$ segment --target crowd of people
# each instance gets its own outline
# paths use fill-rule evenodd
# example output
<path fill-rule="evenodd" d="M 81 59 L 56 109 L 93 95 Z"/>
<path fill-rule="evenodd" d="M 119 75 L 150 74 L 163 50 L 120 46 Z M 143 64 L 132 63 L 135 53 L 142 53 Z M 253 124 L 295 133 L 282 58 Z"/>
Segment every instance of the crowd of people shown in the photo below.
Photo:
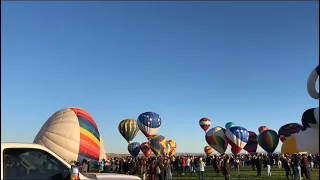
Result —
<path fill-rule="evenodd" d="M 240 167 L 252 168 L 253 171 L 256 171 L 258 177 L 262 177 L 262 169 L 266 171 L 266 176 L 272 176 L 272 169 L 275 167 L 284 169 L 284 173 L 287 179 L 294 179 L 301 180 L 303 176 L 306 179 L 310 179 L 310 171 L 319 167 L 319 155 L 303 154 L 294 155 L 274 154 L 273 155 L 257 154 L 252 155 L 247 154 L 243 155 L 216 155 L 208 157 L 192 156 L 160 157 L 153 157 L 149 158 L 139 157 L 135 158 L 129 157 L 120 158 L 116 157 L 108 159 L 104 159 L 99 162 L 97 167 L 101 173 L 118 173 L 123 174 L 136 175 L 145 180 L 147 179 L 152 180 L 171 180 L 174 172 L 176 174 L 183 175 L 186 173 L 198 173 L 199 180 L 205 180 L 205 166 L 207 170 L 211 168 L 216 173 L 222 173 L 226 180 L 230 179 L 231 170 L 234 170 L 240 173 Z M 90 161 L 85 160 L 81 163 L 77 163 L 82 172 L 90 172 Z"/>

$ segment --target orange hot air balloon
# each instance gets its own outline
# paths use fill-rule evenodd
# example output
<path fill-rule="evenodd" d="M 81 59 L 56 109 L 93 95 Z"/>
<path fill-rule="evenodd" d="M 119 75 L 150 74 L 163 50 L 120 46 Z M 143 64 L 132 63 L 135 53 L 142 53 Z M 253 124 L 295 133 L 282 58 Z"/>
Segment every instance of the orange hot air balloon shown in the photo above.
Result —
<path fill-rule="evenodd" d="M 213 148 L 209 146 L 205 146 L 204 148 L 204 152 L 205 152 L 207 156 L 211 156 L 213 154 L 214 150 Z"/>
<path fill-rule="evenodd" d="M 150 143 L 148 142 L 143 142 L 140 146 L 141 153 L 142 152 L 145 156 L 145 157 L 149 158 L 151 156 L 152 152 L 151 148 L 150 147 Z"/>

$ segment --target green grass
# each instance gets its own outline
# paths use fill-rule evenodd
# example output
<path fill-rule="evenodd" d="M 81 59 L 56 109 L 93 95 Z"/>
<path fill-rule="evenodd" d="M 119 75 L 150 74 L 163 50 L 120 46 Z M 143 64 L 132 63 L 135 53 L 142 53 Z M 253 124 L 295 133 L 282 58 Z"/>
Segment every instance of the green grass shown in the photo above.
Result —
<path fill-rule="evenodd" d="M 257 177 L 257 172 L 252 170 L 252 168 L 240 168 L 240 172 L 238 175 L 238 171 L 232 170 L 231 175 L 231 179 L 244 180 L 251 180 L 255 179 L 259 180 L 261 179 L 266 180 L 264 179 L 275 180 L 286 180 L 285 172 L 283 169 L 279 169 L 276 165 L 271 170 L 271 177 L 267 177 L 267 174 L 266 169 L 262 169 L 262 177 Z M 206 168 L 205 171 L 205 179 L 208 180 L 224 180 L 224 175 L 223 177 L 222 173 L 216 174 L 213 170 L 212 168 Z M 174 172 L 173 177 L 174 180 L 197 180 L 198 178 L 198 174 L 196 173 L 185 173 L 184 175 L 180 175 Z M 312 180 L 318 180 L 319 178 L 319 169 L 314 169 L 314 170 L 310 172 Z M 306 178 L 302 179 L 305 180 L 305 179 Z"/>

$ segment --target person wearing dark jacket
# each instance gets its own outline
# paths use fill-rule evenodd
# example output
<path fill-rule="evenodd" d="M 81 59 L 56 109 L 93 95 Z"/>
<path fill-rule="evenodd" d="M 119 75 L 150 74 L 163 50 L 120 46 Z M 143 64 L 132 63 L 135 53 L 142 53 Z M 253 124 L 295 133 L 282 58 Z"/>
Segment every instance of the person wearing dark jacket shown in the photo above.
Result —
<path fill-rule="evenodd" d="M 289 176 L 291 172 L 290 173 L 290 168 L 289 163 L 286 157 L 284 157 L 281 159 L 282 167 L 284 168 L 287 180 L 288 178 L 289 180 Z"/>
<path fill-rule="evenodd" d="M 261 167 L 262 169 L 261 157 L 256 157 L 256 162 L 255 160 L 257 172 L 257 176 L 261 177 Z"/>
<path fill-rule="evenodd" d="M 309 180 L 310 178 L 310 165 L 309 161 L 308 161 L 306 156 L 304 154 L 303 157 L 301 160 L 301 173 L 303 177 L 304 175 L 306 179 Z"/>
<path fill-rule="evenodd" d="M 224 159 L 222 168 L 223 174 L 225 178 L 225 180 L 230 180 L 230 174 L 231 170 L 230 165 L 230 159 L 228 155 L 226 155 L 225 159 Z"/>

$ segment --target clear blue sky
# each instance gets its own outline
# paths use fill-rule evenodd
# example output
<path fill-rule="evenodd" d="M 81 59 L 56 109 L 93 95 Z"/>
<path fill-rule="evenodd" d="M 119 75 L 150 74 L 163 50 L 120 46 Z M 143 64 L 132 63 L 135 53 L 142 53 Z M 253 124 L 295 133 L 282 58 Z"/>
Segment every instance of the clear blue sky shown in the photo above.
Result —
<path fill-rule="evenodd" d="M 309 73 L 318 64 L 319 34 L 319 2 L 153 2 L 1 2 L 2 22 L 1 117 L 1 141 L 15 141 L 32 142 L 36 134 L 46 120 L 58 109 L 73 106 L 83 108 L 93 116 L 103 134 L 107 152 L 127 153 L 127 143 L 117 131 L 117 124 L 124 118 L 137 118 L 140 113 L 153 110 L 162 116 L 163 123 L 158 133 L 177 141 L 179 152 L 202 152 L 205 145 L 204 133 L 197 123 L 201 117 L 209 117 L 212 121 L 212 126 L 221 126 L 230 121 L 256 132 L 261 124 L 277 131 L 281 125 L 292 122 L 300 122 L 301 115 L 306 109 L 318 106 L 318 102 L 310 98 L 306 90 L 306 83 Z M 141 143 L 146 140 L 140 132 L 135 140 Z"/>

